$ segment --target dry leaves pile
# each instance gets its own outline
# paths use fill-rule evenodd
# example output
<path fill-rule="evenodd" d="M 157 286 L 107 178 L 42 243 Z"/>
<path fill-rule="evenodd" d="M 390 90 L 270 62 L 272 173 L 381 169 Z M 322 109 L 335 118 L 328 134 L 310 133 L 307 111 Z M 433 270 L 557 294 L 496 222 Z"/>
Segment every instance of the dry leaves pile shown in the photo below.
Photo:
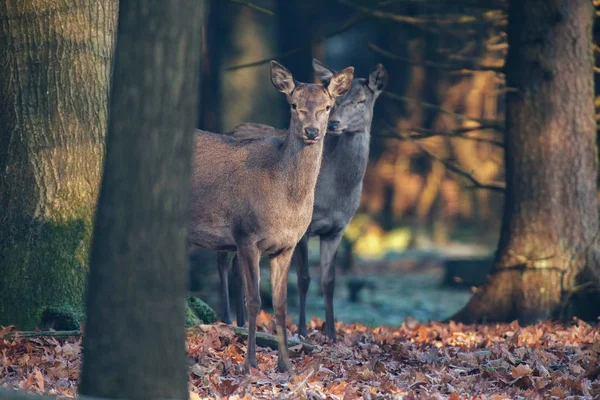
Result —
<path fill-rule="evenodd" d="M 188 331 L 188 351 L 190 359 L 190 390 L 194 398 L 298 398 L 320 399 L 389 398 L 565 398 L 571 396 L 594 398 L 600 396 L 600 329 L 577 320 L 568 326 L 552 323 L 543 323 L 521 328 L 517 323 L 473 326 L 452 323 L 448 324 L 432 323 L 423 325 L 409 320 L 398 328 L 370 328 L 360 325 L 337 324 L 338 342 L 334 345 L 328 344 L 323 332 L 323 321 L 312 320 L 307 342 L 318 345 L 312 354 L 303 346 L 292 347 L 290 351 L 295 369 L 293 374 L 275 373 L 277 353 L 270 349 L 260 349 L 257 355 L 260 367 L 247 376 L 241 373 L 246 348 L 243 340 L 234 335 L 231 329 L 223 325 L 195 327 Z M 50 393 L 74 396 L 80 353 L 80 338 L 57 339 L 51 338 L 20 338 L 15 340 L 4 339 L 0 344 L 0 386 L 18 388 L 37 393 Z M 274 332 L 274 323 L 268 314 L 262 313 L 258 321 L 262 331 Z M 290 323 L 290 336 L 296 328 Z"/>

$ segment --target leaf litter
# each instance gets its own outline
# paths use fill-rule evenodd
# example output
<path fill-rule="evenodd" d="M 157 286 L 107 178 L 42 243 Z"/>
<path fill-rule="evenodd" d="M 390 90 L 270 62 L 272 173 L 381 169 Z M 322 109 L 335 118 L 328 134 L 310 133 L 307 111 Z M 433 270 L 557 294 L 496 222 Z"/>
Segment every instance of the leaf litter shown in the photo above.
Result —
<path fill-rule="evenodd" d="M 259 346 L 257 354 L 258 367 L 245 376 L 242 372 L 246 348 L 245 339 L 238 337 L 228 326 L 221 324 L 191 328 L 187 332 L 187 348 L 190 365 L 189 384 L 190 398 L 239 399 L 360 399 L 504 399 L 525 398 L 530 399 L 600 398 L 600 327 L 575 319 L 569 325 L 545 322 L 523 327 L 516 322 L 508 324 L 466 325 L 451 322 L 447 324 L 434 322 L 423 324 L 407 321 L 397 328 L 381 327 L 373 328 L 358 324 L 336 324 L 338 339 L 336 343 L 329 342 L 324 334 L 324 322 L 316 318 L 310 321 L 307 342 L 316 346 L 312 353 L 302 345 L 289 348 L 294 371 L 289 373 L 277 373 L 277 351 Z M 81 358 L 81 338 L 27 337 L 8 338 L 11 328 L 0 329 L 0 387 L 68 398 L 75 398 Z M 275 333 L 272 315 L 262 312 L 258 320 L 259 331 Z M 288 323 L 289 336 L 298 338 L 296 325 Z"/>

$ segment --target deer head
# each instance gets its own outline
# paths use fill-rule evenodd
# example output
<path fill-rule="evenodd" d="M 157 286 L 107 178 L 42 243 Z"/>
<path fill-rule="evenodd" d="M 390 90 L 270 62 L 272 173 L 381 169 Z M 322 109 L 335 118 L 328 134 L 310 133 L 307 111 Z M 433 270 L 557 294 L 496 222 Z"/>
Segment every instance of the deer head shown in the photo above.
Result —
<path fill-rule="evenodd" d="M 295 81 L 290 71 L 275 61 L 271 61 L 271 79 L 274 86 L 281 92 L 285 94 L 291 109 L 290 134 L 294 134 L 308 145 L 313 144 L 320 140 L 326 132 L 331 110 L 334 106 L 336 98 L 345 94 L 351 89 L 353 77 L 354 67 L 349 67 L 332 75 L 327 83 L 321 84 L 300 83 Z"/>
<path fill-rule="evenodd" d="M 371 122 L 373 116 L 374 104 L 380 93 L 384 90 L 388 80 L 388 75 L 383 65 L 377 64 L 370 73 L 368 79 L 353 79 L 352 88 L 345 94 L 337 98 L 329 119 L 328 128 L 328 133 L 335 135 L 339 135 L 346 132 L 358 132 L 369 131 Z M 313 68 L 318 79 L 324 84 L 328 84 L 335 75 L 335 71 L 327 67 L 318 60 L 313 59 Z"/>

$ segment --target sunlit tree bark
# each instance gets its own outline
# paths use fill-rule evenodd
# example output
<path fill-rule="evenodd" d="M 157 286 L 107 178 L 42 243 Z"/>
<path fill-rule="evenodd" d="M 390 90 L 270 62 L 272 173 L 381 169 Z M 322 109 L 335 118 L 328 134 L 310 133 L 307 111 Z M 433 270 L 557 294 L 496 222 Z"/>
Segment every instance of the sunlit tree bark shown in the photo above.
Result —
<path fill-rule="evenodd" d="M 598 209 L 596 197 L 597 168 L 592 51 L 591 39 L 594 8 L 590 0 L 512 0 L 510 4 L 508 33 L 509 49 L 506 64 L 506 85 L 512 89 L 507 96 L 506 157 L 507 188 L 502 230 L 496 261 L 488 283 L 479 290 L 456 318 L 465 321 L 499 321 L 517 319 L 523 322 L 562 316 L 573 311 L 599 313 L 598 304 L 589 301 L 581 307 L 577 307 L 585 292 L 585 288 L 599 275 L 598 240 Z"/>
<path fill-rule="evenodd" d="M 23 330 L 39 326 L 41 315 L 48 306 L 82 304 L 87 274 L 88 252 L 104 150 L 110 70 L 117 13 L 117 0 L 74 0 L 67 2 L 24 0 L 2 0 L 0 4 L 0 325 L 14 324 Z"/>

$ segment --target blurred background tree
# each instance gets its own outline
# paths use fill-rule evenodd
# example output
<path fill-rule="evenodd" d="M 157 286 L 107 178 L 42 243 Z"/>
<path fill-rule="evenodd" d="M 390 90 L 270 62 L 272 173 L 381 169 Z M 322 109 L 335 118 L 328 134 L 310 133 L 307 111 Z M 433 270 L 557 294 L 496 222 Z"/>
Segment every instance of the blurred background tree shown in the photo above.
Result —
<path fill-rule="evenodd" d="M 244 121 L 264 122 L 276 114 L 279 122 L 287 112 L 271 102 L 269 115 L 259 111 L 262 100 L 273 92 L 268 85 L 257 86 L 246 112 L 237 112 L 235 89 L 227 88 L 223 81 L 259 79 L 251 77 L 267 76 L 266 67 L 270 58 L 280 60 L 303 79 L 310 79 L 310 57 L 316 57 L 335 69 L 355 65 L 358 76 L 365 76 L 375 63 L 382 62 L 389 71 L 390 83 L 376 107 L 371 143 L 371 154 L 364 187 L 361 208 L 346 232 L 346 257 L 338 257 L 339 263 L 351 266 L 355 257 L 360 260 L 353 274 L 366 275 L 373 263 L 384 262 L 386 271 L 396 268 L 422 270 L 433 262 L 457 269 L 447 273 L 446 283 L 481 286 L 492 266 L 501 231 L 505 184 L 505 104 L 507 97 L 515 89 L 506 85 L 504 62 L 507 52 L 508 0 L 462 0 L 450 2 L 439 0 L 332 0 L 323 2 L 291 0 L 251 1 L 241 1 L 214 7 L 206 27 L 207 51 L 219 76 L 220 86 L 212 86 L 212 98 L 218 99 L 219 108 L 212 108 L 223 132 Z M 226 44 L 218 44 L 223 31 L 238 32 L 225 22 L 241 29 L 236 19 L 244 12 L 246 46 L 231 54 Z M 201 270 L 217 275 L 212 254 L 199 257 L 207 267 Z M 199 291 L 210 299 L 213 286 Z M 347 287 L 370 287 L 354 280 Z M 531 182 L 518 190 L 536 190 Z M 261 49 L 259 53 L 244 53 L 249 48 Z M 527 171 L 536 173 L 533 164 Z M 234 55 L 249 54 L 245 59 Z M 278 126 L 274 119 L 267 123 Z"/>

